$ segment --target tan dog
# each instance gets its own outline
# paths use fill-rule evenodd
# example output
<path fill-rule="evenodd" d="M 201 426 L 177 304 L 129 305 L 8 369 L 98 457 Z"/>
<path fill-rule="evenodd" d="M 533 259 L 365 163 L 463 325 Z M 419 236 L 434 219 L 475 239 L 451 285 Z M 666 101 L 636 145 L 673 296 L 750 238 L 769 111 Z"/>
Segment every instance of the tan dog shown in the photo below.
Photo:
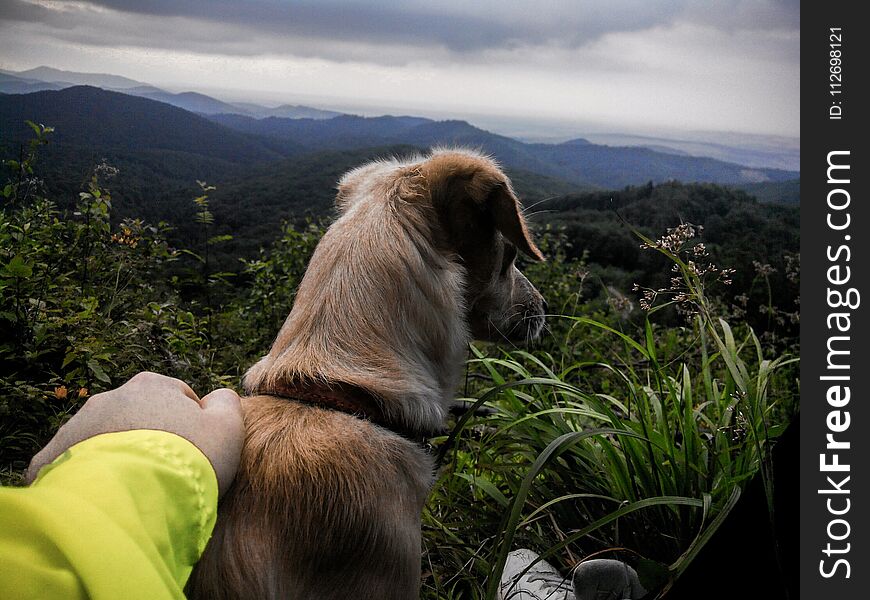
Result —
<path fill-rule="evenodd" d="M 319 243 L 296 296 L 295 304 L 268 355 L 250 369 L 244 383 L 250 396 L 243 399 L 248 433 L 238 476 L 221 504 L 216 530 L 187 588 L 196 598 L 407 599 L 419 597 L 421 552 L 420 514 L 433 480 L 434 462 L 417 440 L 443 429 L 461 373 L 469 339 L 524 341 L 538 336 L 544 324 L 543 298 L 513 264 L 518 249 L 536 260 L 543 260 L 527 230 L 509 180 L 491 160 L 475 152 L 443 150 L 424 158 L 374 162 L 347 173 L 339 184 L 337 204 L 341 214 Z"/>

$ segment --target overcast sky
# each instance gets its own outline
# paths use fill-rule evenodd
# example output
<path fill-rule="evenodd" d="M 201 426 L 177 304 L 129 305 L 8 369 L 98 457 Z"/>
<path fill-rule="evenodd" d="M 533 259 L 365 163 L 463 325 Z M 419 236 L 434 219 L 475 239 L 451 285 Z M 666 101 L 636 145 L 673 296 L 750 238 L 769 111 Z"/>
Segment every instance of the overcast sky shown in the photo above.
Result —
<path fill-rule="evenodd" d="M 0 69 L 23 70 L 42 65 L 71 70 L 119 74 L 176 91 L 195 89 L 234 100 L 289 101 L 342 107 L 383 108 L 428 116 L 484 115 L 638 133 L 657 129 L 716 130 L 799 136 L 799 0 L 601 0 L 597 1 L 509 0 L 319 0 L 297 1 L 261 0 L 108 0 L 102 1 L 0 0 Z"/>

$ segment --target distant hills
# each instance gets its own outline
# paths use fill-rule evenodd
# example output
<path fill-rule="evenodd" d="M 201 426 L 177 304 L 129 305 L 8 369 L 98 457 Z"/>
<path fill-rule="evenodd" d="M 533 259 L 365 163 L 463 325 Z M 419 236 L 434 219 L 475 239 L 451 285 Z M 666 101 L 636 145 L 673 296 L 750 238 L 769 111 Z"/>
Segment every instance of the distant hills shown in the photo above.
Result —
<path fill-rule="evenodd" d="M 23 140 L 32 134 L 24 123 L 27 119 L 55 127 L 54 141 L 65 146 L 81 146 L 91 152 L 162 150 L 189 153 L 233 163 L 254 163 L 278 159 L 291 153 L 292 143 L 272 143 L 270 147 L 251 136 L 217 125 L 201 116 L 161 102 L 86 86 L 77 86 L 54 91 L 44 91 L 23 95 L 0 95 L 0 130 L 13 140 Z"/>
<path fill-rule="evenodd" d="M 75 85 L 87 85 L 112 89 L 135 88 L 146 84 L 121 76 L 106 74 L 85 73 L 66 71 L 44 66 L 41 66 L 30 70 L 8 74 L 27 79 L 59 83 L 67 87 Z"/>
<path fill-rule="evenodd" d="M 120 90 L 124 93 L 130 94 L 150 99 L 184 109 L 190 112 L 206 115 L 238 111 L 239 109 L 231 104 L 216 99 L 201 93 L 193 92 L 172 93 L 154 88 L 135 88 L 131 90 Z"/>
<path fill-rule="evenodd" d="M 215 111 L 208 114 L 216 114 L 230 112 L 235 112 L 242 115 L 252 116 L 259 119 L 273 117 L 296 119 L 329 119 L 344 114 L 339 112 L 314 108 L 302 105 L 292 105 L 286 104 L 271 108 L 264 107 L 255 103 L 241 102 L 231 104 L 237 110 L 233 111 Z"/>
<path fill-rule="evenodd" d="M 109 74 L 70 72 L 43 66 L 22 72 L 0 71 L 0 93 L 14 94 L 67 88 L 76 85 L 87 85 L 157 100 L 195 113 L 209 115 L 230 114 L 262 119 L 270 117 L 294 119 L 330 119 L 343 113 L 308 106 L 287 104 L 271 107 L 249 102 L 233 102 L 222 100 L 194 91 L 170 92 L 136 80 Z M 623 147 L 641 147 L 661 153 L 711 158 L 756 169 L 778 169 L 797 172 L 800 167 L 800 138 L 732 132 L 688 131 L 677 134 L 656 136 L 619 133 L 590 133 L 583 136 L 593 144 Z M 481 117 L 504 135 L 526 142 L 559 143 L 567 139 L 563 132 L 551 125 L 544 126 L 543 131 L 536 125 L 489 117 Z"/>
<path fill-rule="evenodd" d="M 799 172 L 754 168 L 715 159 L 645 148 L 600 145 L 581 138 L 556 144 L 528 143 L 492 133 L 460 120 L 437 121 L 415 116 L 364 117 L 340 114 L 327 118 L 293 118 L 190 111 L 160 100 L 160 91 L 127 79 L 126 84 L 138 84 L 122 92 L 80 85 L 21 94 L 0 94 L 0 157 L 14 156 L 33 133 L 24 121 L 29 120 L 56 128 L 49 145 L 41 150 L 37 173 L 44 179 L 49 196 L 68 206 L 101 160 L 120 168 L 120 176 L 109 183 L 117 216 L 139 216 L 152 223 L 167 221 L 174 227 L 173 239 L 180 243 L 199 235 L 192 198 L 198 194 L 197 179 L 219 186 L 211 194 L 216 232 L 233 234 L 234 238 L 222 251 L 221 268 L 234 269 L 237 256 L 252 256 L 277 235 L 282 219 L 318 218 L 331 212 L 335 184 L 342 172 L 376 157 L 413 154 L 437 145 L 480 148 L 501 162 L 527 206 L 549 199 L 533 212 L 577 212 L 562 201 L 595 191 L 605 200 L 623 188 L 673 181 L 715 183 L 743 189 L 747 194 L 732 196 L 747 205 L 741 214 L 748 215 L 750 195 L 776 204 L 799 203 Z M 656 196 L 656 202 L 669 193 L 676 197 L 691 189 L 693 194 L 726 197 L 716 187 L 665 185 Z M 169 95 L 205 109 L 223 109 L 230 105 L 206 96 L 192 93 Z M 0 72 L 0 82 L 30 86 L 39 82 Z M 662 215 L 673 221 L 673 209 L 661 204 Z M 305 107 L 278 107 L 287 111 Z M 587 216 L 577 216 L 580 225 Z"/>
<path fill-rule="evenodd" d="M 0 93 L 14 94 L 63 89 L 77 85 L 87 85 L 157 100 L 195 113 L 207 115 L 237 115 L 260 119 L 272 117 L 291 119 L 331 119 L 343 113 L 308 106 L 287 104 L 269 107 L 251 102 L 228 102 L 194 91 L 173 93 L 145 83 L 117 75 L 66 71 L 43 66 L 22 72 L 0 71 Z M 796 138 L 721 132 L 687 132 L 677 137 L 658 137 L 619 133 L 596 133 L 586 136 L 593 144 L 623 147 L 640 147 L 660 153 L 684 156 L 707 157 L 756 169 L 772 168 L 797 172 L 800 161 L 800 142 Z M 551 141 L 542 139 L 531 140 L 522 137 L 520 141 Z M 509 131 L 516 128 L 502 123 Z"/>
<path fill-rule="evenodd" d="M 62 88 L 70 86 L 66 84 L 56 83 L 50 83 L 34 79 L 15 76 L 4 72 L 0 72 L 0 93 L 13 94 L 26 94 L 38 91 L 63 89 Z"/>
<path fill-rule="evenodd" d="M 590 134 L 590 140 L 595 143 L 620 146 L 641 146 L 657 151 L 684 155 L 705 156 L 725 161 L 755 167 L 778 168 L 786 170 L 798 170 L 800 162 L 800 149 L 799 140 L 777 136 L 758 136 L 746 134 L 725 133 L 686 135 L 678 139 L 670 138 L 611 133 L 609 134 Z"/>
<path fill-rule="evenodd" d="M 478 148 L 493 155 L 505 165 L 561 179 L 578 185 L 590 187 L 615 188 L 651 181 L 702 181 L 734 185 L 783 181 L 798 177 L 797 172 L 774 169 L 757 169 L 714 159 L 672 152 L 661 152 L 641 147 L 621 147 L 593 144 L 585 140 L 573 140 L 559 144 L 529 144 L 480 129 L 464 121 L 436 121 L 415 117 L 397 117 L 387 116 L 368 118 L 349 115 L 343 115 L 327 120 L 269 118 L 258 119 L 232 114 L 209 115 L 210 120 L 241 132 L 293 142 L 317 150 L 359 148 L 379 145 L 404 144 L 422 147 L 437 145 L 458 145 Z"/>
<path fill-rule="evenodd" d="M 193 112 L 203 114 L 234 113 L 252 116 L 259 118 L 272 116 L 290 118 L 328 119 L 341 114 L 337 112 L 296 105 L 283 105 L 272 108 L 253 103 L 228 103 L 197 92 L 171 93 L 151 85 L 116 75 L 73 72 L 60 70 L 44 66 L 21 72 L 0 71 L 0 93 L 11 94 L 20 94 L 51 90 L 57 90 L 80 85 L 97 87 L 110 91 L 115 91 L 156 100 Z"/>
<path fill-rule="evenodd" d="M 563 180 L 577 186 L 611 189 L 653 181 L 698 181 L 736 185 L 772 183 L 796 179 L 800 174 L 792 171 L 753 168 L 714 159 L 659 152 L 647 148 L 604 146 L 577 139 L 559 144 L 530 144 L 483 130 L 461 120 L 441 121 L 405 116 L 362 117 L 342 114 L 329 119 L 257 118 L 235 114 L 200 115 L 156 100 L 86 86 L 18 95 L 0 95 L 0 124 L 6 135 L 19 140 L 30 134 L 23 122 L 28 118 L 57 128 L 56 141 L 69 145 L 83 145 L 92 152 L 157 150 L 182 152 L 239 164 L 266 163 L 300 153 L 398 145 L 426 148 L 437 145 L 458 145 L 478 148 L 493 155 L 505 166 Z M 189 103 L 209 103 L 208 97 L 182 94 Z"/>

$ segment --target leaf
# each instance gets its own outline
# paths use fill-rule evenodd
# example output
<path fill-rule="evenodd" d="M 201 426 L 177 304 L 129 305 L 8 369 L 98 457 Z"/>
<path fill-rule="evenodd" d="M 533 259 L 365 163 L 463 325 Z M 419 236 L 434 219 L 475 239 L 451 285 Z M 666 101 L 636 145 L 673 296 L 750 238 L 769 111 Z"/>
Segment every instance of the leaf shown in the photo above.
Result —
<path fill-rule="evenodd" d="M 38 125 L 32 121 L 26 119 L 25 123 L 33 130 L 37 137 L 41 137 L 42 133 L 42 128 Z"/>
<path fill-rule="evenodd" d="M 476 477 L 470 474 L 464 473 L 456 473 L 457 476 L 467 481 L 481 490 L 494 499 L 497 503 L 503 507 L 508 507 L 510 503 L 508 499 L 504 495 L 492 482 L 485 478 L 480 476 Z"/>
<path fill-rule="evenodd" d="M 607 331 L 616 335 L 629 345 L 640 352 L 645 359 L 650 359 L 650 356 L 645 348 L 625 334 L 607 325 L 593 319 L 582 317 L 572 317 L 569 319 L 577 322 L 591 325 Z"/>
<path fill-rule="evenodd" d="M 203 263 L 206 261 L 203 257 L 196 253 L 187 249 L 183 248 L 179 250 L 180 253 L 189 255 L 199 262 Z"/>
<path fill-rule="evenodd" d="M 645 321 L 645 340 L 647 353 L 650 359 L 654 361 L 656 360 L 656 350 L 655 337 L 652 328 L 652 326 L 648 318 Z"/>
<path fill-rule="evenodd" d="M 61 368 L 64 369 L 72 362 L 78 358 L 78 354 L 74 352 L 70 352 L 66 354 L 66 355 L 62 363 Z"/>
<path fill-rule="evenodd" d="M 111 380 L 109 377 L 97 361 L 92 359 L 87 361 L 87 365 L 96 378 L 101 381 L 106 383 L 111 384 Z"/>
<path fill-rule="evenodd" d="M 6 264 L 4 268 L 7 274 L 12 277 L 25 278 L 29 278 L 32 274 L 32 264 L 24 261 L 24 260 L 20 255 L 16 255 Z"/>
<path fill-rule="evenodd" d="M 232 240 L 234 236 L 227 234 L 225 235 L 220 235 L 211 237 L 207 240 L 208 245 L 212 245 Z"/>
<path fill-rule="evenodd" d="M 669 578 L 669 571 L 667 566 L 653 560 L 642 558 L 638 563 L 636 569 L 641 585 L 648 591 L 652 591 L 656 590 L 665 584 Z"/>

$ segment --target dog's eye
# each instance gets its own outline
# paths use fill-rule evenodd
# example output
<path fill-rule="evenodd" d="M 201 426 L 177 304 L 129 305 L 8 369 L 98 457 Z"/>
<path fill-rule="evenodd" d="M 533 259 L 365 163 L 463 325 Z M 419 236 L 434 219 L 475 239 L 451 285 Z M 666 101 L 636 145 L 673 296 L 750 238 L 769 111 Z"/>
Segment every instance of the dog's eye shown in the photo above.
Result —
<path fill-rule="evenodd" d="M 503 257 L 502 264 L 500 272 L 503 275 L 507 273 L 507 272 L 513 265 L 518 253 L 517 248 L 511 244 L 507 244 L 505 247 Z"/>

